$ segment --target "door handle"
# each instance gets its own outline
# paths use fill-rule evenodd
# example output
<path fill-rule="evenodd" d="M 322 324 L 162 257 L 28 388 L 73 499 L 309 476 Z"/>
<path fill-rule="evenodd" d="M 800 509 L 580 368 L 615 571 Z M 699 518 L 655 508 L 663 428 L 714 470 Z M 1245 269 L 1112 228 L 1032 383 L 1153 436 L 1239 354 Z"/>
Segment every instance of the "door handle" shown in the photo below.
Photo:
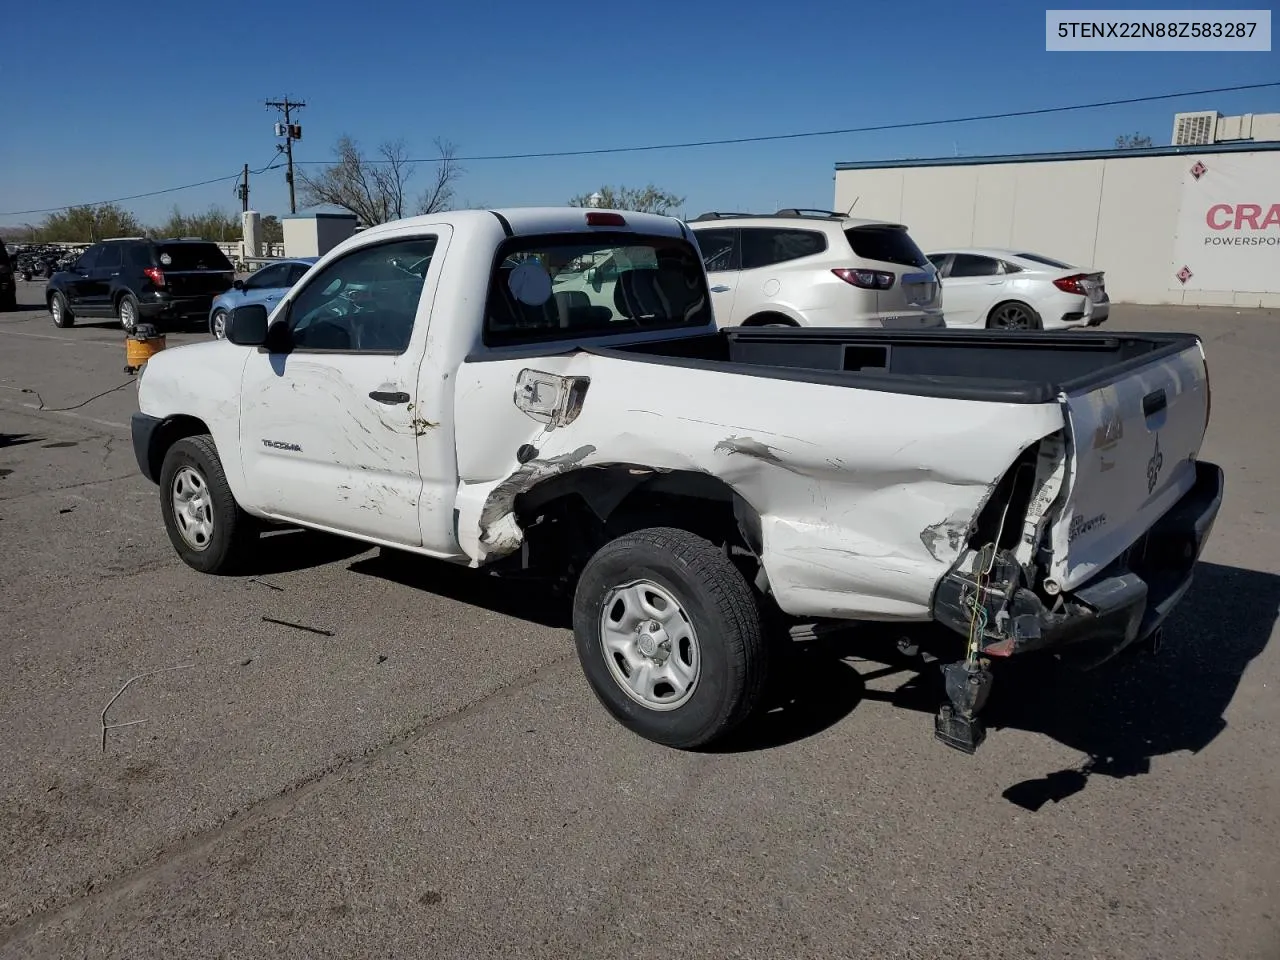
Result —
<path fill-rule="evenodd" d="M 717 285 L 709 288 L 710 292 L 716 293 L 717 292 L 726 292 L 730 291 L 730 287 L 726 285 Z"/>
<path fill-rule="evenodd" d="M 392 405 L 408 403 L 410 399 L 410 394 L 403 392 L 371 391 L 369 396 L 376 401 L 385 404 Z"/>
<path fill-rule="evenodd" d="M 118 277 L 121 273 L 118 271 L 111 274 L 111 277 Z"/>

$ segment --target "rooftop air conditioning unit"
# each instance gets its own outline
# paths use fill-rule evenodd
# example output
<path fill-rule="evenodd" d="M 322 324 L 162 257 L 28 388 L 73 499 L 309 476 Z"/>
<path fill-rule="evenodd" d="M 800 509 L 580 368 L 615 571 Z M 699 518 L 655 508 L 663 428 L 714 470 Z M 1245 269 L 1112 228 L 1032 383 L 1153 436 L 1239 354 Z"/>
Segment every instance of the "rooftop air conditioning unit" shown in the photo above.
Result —
<path fill-rule="evenodd" d="M 1217 123 L 1219 115 L 1217 111 L 1203 111 L 1205 112 L 1179 113 L 1175 115 L 1172 142 L 1174 146 L 1185 146 L 1206 145 L 1214 143 Z"/>

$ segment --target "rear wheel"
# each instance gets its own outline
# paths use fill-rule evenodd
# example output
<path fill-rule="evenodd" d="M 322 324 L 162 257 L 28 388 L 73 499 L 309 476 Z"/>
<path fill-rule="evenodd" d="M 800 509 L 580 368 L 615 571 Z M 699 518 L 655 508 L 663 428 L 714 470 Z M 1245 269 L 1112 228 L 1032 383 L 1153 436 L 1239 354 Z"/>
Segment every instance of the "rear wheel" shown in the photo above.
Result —
<path fill-rule="evenodd" d="M 225 339 L 225 332 L 227 317 L 227 311 L 218 308 L 213 314 L 210 320 L 210 332 L 213 337 L 217 339 Z"/>
<path fill-rule="evenodd" d="M 778 314 L 766 313 L 753 316 L 744 321 L 742 327 L 798 327 L 796 323 L 788 317 Z"/>
<path fill-rule="evenodd" d="M 137 329 L 140 312 L 138 302 L 132 294 L 126 294 L 120 298 L 117 307 L 117 313 L 122 328 L 128 334 L 133 334 Z"/>
<path fill-rule="evenodd" d="M 1037 330 L 1041 328 L 1041 320 L 1037 312 L 1028 305 L 1020 302 L 1007 302 L 996 305 L 989 315 L 987 325 L 989 329 L 1020 330 Z"/>
<path fill-rule="evenodd" d="M 62 293 L 56 292 L 51 296 L 49 306 L 54 325 L 60 328 L 66 328 L 74 325 L 75 319 Z"/>
<path fill-rule="evenodd" d="M 710 541 L 676 528 L 648 528 L 607 542 L 588 562 L 579 581 L 574 602 L 575 637 L 581 666 L 597 698 L 622 725 L 651 741 L 683 749 L 702 747 L 724 737 L 750 715 L 759 701 L 767 673 L 766 651 L 758 603 L 742 574 Z"/>
<path fill-rule="evenodd" d="M 242 564 L 258 537 L 258 528 L 253 519 L 239 507 L 231 491 L 211 436 L 198 435 L 180 440 L 169 449 L 164 458 L 160 479 L 163 518 L 171 543 L 184 562 L 198 571 L 213 574 L 233 574 Z"/>

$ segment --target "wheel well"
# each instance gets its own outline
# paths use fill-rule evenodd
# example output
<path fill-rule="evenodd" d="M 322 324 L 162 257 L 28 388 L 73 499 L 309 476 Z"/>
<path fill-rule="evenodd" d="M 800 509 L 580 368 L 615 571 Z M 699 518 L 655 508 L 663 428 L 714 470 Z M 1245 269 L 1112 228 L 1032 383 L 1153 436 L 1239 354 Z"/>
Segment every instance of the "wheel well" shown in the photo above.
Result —
<path fill-rule="evenodd" d="M 758 557 L 762 551 L 760 520 L 754 510 L 723 481 L 708 474 L 689 471 L 658 471 L 641 466 L 619 465 L 587 468 L 552 478 L 516 498 L 516 517 L 527 539 L 527 565 L 576 572 L 602 544 L 630 532 L 654 526 L 674 527 L 692 532 L 725 550 L 744 566 L 744 572 L 752 579 L 758 571 Z"/>
<path fill-rule="evenodd" d="M 1016 305 L 1025 309 L 1035 318 L 1039 321 L 1040 315 L 1029 303 L 1015 298 L 1011 298 L 997 303 L 990 309 L 986 319 L 989 321 L 996 311 L 1005 306 L 1012 305 Z"/>
<path fill-rule="evenodd" d="M 201 420 L 192 416 L 180 415 L 168 418 L 158 427 L 152 436 L 148 453 L 148 465 L 151 476 L 158 482 L 164 459 L 169 449 L 180 440 L 193 436 L 210 433 L 208 426 Z"/>
<path fill-rule="evenodd" d="M 746 320 L 741 325 L 745 327 L 750 327 L 761 326 L 769 324 L 779 324 L 794 327 L 800 326 L 795 320 L 783 314 L 772 312 L 764 312 L 753 315 Z"/>

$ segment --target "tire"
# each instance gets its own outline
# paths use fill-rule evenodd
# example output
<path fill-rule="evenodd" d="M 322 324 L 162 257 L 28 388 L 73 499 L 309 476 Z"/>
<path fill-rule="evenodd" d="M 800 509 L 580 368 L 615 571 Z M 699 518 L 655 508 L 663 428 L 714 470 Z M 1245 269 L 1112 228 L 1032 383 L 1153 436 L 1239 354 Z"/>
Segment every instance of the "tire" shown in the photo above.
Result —
<path fill-rule="evenodd" d="M 681 749 L 702 748 L 724 737 L 751 715 L 760 700 L 769 666 L 758 603 L 746 580 L 724 553 L 708 541 L 683 529 L 648 528 L 616 538 L 597 551 L 583 570 L 574 597 L 574 631 L 579 660 L 591 688 L 602 704 L 623 726 L 653 742 Z M 643 683 L 640 667 L 667 666 L 656 682 Z M 658 635 L 647 630 L 665 610 L 671 619 Z M 611 648 L 606 643 L 610 623 L 615 624 Z M 693 678 L 687 682 L 666 680 L 681 675 Z M 628 687 L 626 677 L 636 677 L 636 689 Z M 664 658 L 663 639 L 669 645 Z"/>
<path fill-rule="evenodd" d="M 63 294 L 55 291 L 50 299 L 50 310 L 54 325 L 60 328 L 68 328 L 74 326 L 75 318 L 69 307 Z"/>
<path fill-rule="evenodd" d="M 17 311 L 18 307 L 16 294 L 16 290 L 15 293 L 2 301 L 0 301 L 0 311 L 7 312 Z"/>
<path fill-rule="evenodd" d="M 122 329 L 128 334 L 132 334 L 136 331 L 140 316 L 140 310 L 137 299 L 131 294 L 124 294 L 117 303 L 117 313 Z"/>
<path fill-rule="evenodd" d="M 258 538 L 258 529 L 252 518 L 238 506 L 231 491 L 211 436 L 204 434 L 179 440 L 166 453 L 160 474 L 160 490 L 163 518 L 168 535 L 176 551 L 186 564 L 203 573 L 223 575 L 235 573 L 242 565 Z M 189 506 L 182 508 L 184 499 Z"/>
<path fill-rule="evenodd" d="M 988 316 L 987 329 L 1024 330 L 1039 330 L 1042 326 L 1041 318 L 1037 312 L 1026 303 L 1015 301 L 1009 301 L 995 305 Z"/>
<path fill-rule="evenodd" d="M 748 327 L 795 328 L 799 325 L 784 315 L 767 313 L 754 315 L 743 322 L 742 327 Z"/>
<path fill-rule="evenodd" d="M 212 315 L 209 322 L 209 333 L 216 339 L 225 339 L 225 325 L 228 314 L 224 309 L 218 309 Z"/>

